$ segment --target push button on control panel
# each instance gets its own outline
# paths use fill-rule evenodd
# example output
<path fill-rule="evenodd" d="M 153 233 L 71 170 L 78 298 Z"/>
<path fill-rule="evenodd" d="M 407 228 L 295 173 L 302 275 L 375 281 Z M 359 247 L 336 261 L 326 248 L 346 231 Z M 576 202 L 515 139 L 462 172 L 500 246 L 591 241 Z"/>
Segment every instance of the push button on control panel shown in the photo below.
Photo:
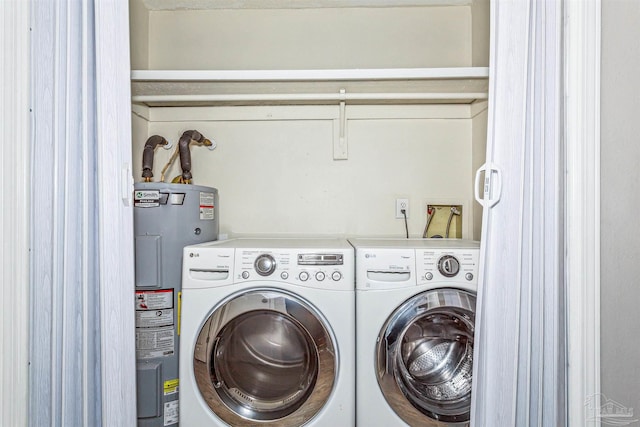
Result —
<path fill-rule="evenodd" d="M 315 276 L 316 280 L 321 281 L 323 281 L 325 278 L 325 273 L 321 271 L 320 271 L 315 274 Z"/>
<path fill-rule="evenodd" d="M 299 279 L 304 282 L 305 280 L 306 282 L 309 278 L 309 273 L 305 271 L 302 271 L 299 275 Z"/>
<path fill-rule="evenodd" d="M 342 278 L 342 274 L 338 271 L 334 271 L 331 276 L 332 280 L 337 281 L 338 281 Z"/>

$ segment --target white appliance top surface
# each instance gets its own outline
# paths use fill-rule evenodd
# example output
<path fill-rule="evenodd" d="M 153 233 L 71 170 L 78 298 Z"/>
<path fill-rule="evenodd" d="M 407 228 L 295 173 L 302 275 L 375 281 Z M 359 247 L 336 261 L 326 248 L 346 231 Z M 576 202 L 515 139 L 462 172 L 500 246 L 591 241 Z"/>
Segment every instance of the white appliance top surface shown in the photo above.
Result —
<path fill-rule="evenodd" d="M 394 238 L 385 239 L 383 238 L 353 238 L 348 241 L 357 249 L 361 248 L 366 249 L 433 249 L 437 250 L 448 249 L 460 249 L 479 248 L 480 242 L 471 240 L 461 239 L 430 239 L 412 238 L 408 239 Z"/>
<path fill-rule="evenodd" d="M 205 248 L 209 247 L 214 248 L 229 248 L 252 249 L 302 249 L 325 250 L 352 250 L 352 247 L 346 239 L 340 238 L 295 238 L 288 237 L 284 238 L 233 238 L 233 239 L 208 242 L 196 245 L 193 247 Z"/>

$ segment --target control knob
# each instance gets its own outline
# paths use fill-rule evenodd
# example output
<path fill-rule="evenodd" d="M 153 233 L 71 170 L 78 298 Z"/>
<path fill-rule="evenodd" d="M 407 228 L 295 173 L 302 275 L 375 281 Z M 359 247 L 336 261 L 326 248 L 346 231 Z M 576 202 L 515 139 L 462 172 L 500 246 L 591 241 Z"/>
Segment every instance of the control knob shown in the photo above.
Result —
<path fill-rule="evenodd" d="M 457 275 L 460 269 L 460 265 L 458 259 L 451 255 L 445 255 L 440 258 L 438 262 L 438 269 L 441 274 L 446 277 L 453 277 Z"/>
<path fill-rule="evenodd" d="M 262 276 L 268 276 L 274 272 L 276 268 L 276 262 L 272 255 L 266 254 L 262 254 L 256 258 L 254 263 L 254 267 L 257 273 Z"/>

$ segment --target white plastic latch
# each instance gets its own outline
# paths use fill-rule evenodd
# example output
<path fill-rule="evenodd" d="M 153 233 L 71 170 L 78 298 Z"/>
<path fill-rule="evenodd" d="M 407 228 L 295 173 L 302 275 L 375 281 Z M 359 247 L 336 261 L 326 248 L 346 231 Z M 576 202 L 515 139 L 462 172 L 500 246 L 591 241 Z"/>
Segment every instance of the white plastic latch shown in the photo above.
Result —
<path fill-rule="evenodd" d="M 474 189 L 474 194 L 476 201 L 486 208 L 490 208 L 496 205 L 500 200 L 502 188 L 502 174 L 500 169 L 494 164 L 485 163 L 476 171 Z M 483 196 L 481 199 L 479 193 L 481 176 L 484 171 L 484 178 L 482 187 L 483 191 Z"/>

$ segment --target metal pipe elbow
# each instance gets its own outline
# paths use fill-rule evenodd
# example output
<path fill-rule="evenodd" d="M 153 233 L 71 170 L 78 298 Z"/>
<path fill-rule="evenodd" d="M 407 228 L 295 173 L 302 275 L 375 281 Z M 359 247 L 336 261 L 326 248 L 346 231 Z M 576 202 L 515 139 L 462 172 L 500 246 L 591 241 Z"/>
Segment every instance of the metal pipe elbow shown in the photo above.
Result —
<path fill-rule="evenodd" d="M 154 153 L 155 149 L 158 145 L 167 145 L 168 141 L 163 137 L 159 135 L 153 135 L 147 139 L 144 146 L 142 160 L 142 177 L 145 182 L 151 181 L 153 174 L 152 170 L 153 170 Z"/>
<path fill-rule="evenodd" d="M 178 147 L 179 146 L 180 161 L 182 172 L 182 180 L 186 183 L 190 182 L 192 178 L 191 170 L 192 166 L 191 161 L 191 157 L 189 147 L 190 142 L 193 140 L 199 143 L 203 143 L 208 140 L 199 132 L 196 130 L 186 130 L 179 139 Z"/>

